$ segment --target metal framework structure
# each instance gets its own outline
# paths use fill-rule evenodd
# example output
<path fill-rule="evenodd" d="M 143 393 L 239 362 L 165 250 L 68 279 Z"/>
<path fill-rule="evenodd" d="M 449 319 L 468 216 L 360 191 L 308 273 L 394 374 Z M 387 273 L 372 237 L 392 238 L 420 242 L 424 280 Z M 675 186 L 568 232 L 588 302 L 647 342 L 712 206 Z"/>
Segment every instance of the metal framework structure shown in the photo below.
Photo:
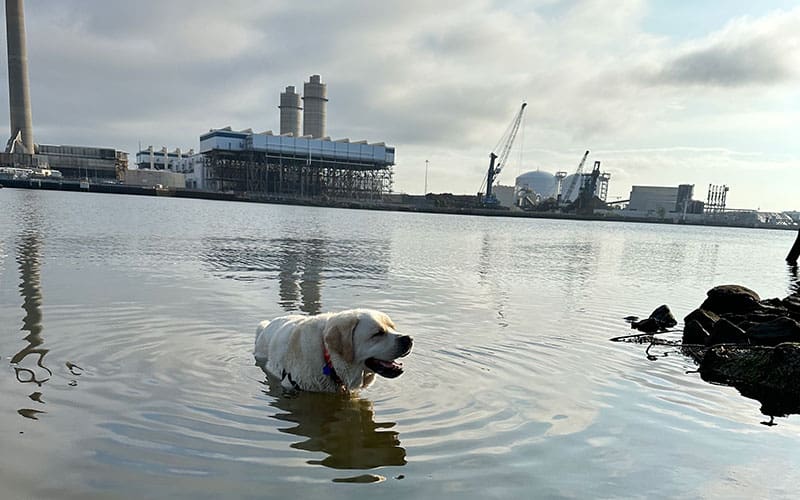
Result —
<path fill-rule="evenodd" d="M 380 200 L 383 195 L 391 193 L 393 185 L 393 171 L 391 166 L 380 166 L 367 162 L 343 161 L 310 156 L 305 158 L 291 155 L 282 155 L 256 150 L 233 151 L 221 149 L 214 149 L 205 153 L 206 181 L 210 189 L 246 193 L 250 196 L 305 198 L 327 200 Z"/>
<path fill-rule="evenodd" d="M 705 212 L 716 214 L 726 212 L 726 200 L 729 189 L 728 185 L 717 185 L 709 184 L 707 200 L 705 207 Z"/>

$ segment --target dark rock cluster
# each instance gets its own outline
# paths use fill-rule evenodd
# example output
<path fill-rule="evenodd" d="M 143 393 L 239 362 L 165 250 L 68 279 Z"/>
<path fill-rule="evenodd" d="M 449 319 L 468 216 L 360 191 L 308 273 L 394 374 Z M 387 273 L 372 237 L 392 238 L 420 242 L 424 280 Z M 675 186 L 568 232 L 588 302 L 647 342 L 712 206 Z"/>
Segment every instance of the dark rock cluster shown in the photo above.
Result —
<path fill-rule="evenodd" d="M 756 292 L 739 285 L 716 286 L 707 292 L 707 298 L 700 307 L 684 318 L 683 347 L 698 363 L 698 371 L 703 379 L 709 382 L 736 387 L 743 396 L 761 401 L 761 412 L 772 417 L 800 413 L 800 344 L 800 296 L 792 295 L 783 299 L 761 299 Z"/>
<path fill-rule="evenodd" d="M 766 346 L 774 346 L 786 342 L 800 342 L 800 297 L 793 295 L 783 299 L 773 299 L 761 300 L 757 293 L 741 285 L 721 285 L 708 290 L 706 299 L 701 306 L 685 317 L 684 321 L 683 344 L 688 344 L 709 346 L 720 344 L 740 344 Z"/>
<path fill-rule="evenodd" d="M 648 359 L 654 360 L 658 357 L 649 354 L 650 347 L 657 345 L 680 345 L 683 354 L 691 356 L 698 365 L 698 373 L 707 382 L 735 387 L 742 395 L 760 401 L 762 413 L 771 417 L 767 425 L 774 425 L 774 417 L 800 413 L 800 286 L 794 294 L 782 299 L 777 298 L 762 300 L 756 292 L 740 285 L 721 285 L 710 289 L 704 302 L 684 318 L 684 326 L 681 342 L 655 337 L 659 333 L 667 332 L 678 323 L 666 305 L 659 306 L 649 317 L 642 320 L 633 316 L 626 317 L 632 328 L 645 333 L 615 337 L 613 341 L 649 343 Z"/>

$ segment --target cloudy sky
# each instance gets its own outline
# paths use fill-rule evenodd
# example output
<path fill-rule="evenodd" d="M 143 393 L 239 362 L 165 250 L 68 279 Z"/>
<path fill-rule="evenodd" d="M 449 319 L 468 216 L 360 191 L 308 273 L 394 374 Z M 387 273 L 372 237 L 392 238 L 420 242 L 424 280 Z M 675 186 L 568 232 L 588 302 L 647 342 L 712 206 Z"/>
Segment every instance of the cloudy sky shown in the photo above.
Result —
<path fill-rule="evenodd" d="M 422 193 L 427 159 L 429 192 L 475 193 L 482 184 L 490 153 L 524 100 L 529 104 L 514 153 L 498 181 L 512 185 L 516 175 L 533 169 L 574 171 L 585 149 L 611 174 L 610 199 L 628 198 L 631 185 L 695 184 L 695 198 L 705 200 L 708 183 L 729 185 L 729 207 L 769 210 L 800 210 L 795 193 L 800 187 L 800 146 L 795 128 L 800 122 L 800 7 L 788 0 L 449 0 L 314 1 L 97 0 L 26 0 L 26 16 L 35 140 L 40 143 L 99 145 L 135 152 L 139 144 L 197 149 L 201 132 L 224 126 L 278 131 L 278 95 L 286 85 L 299 86 L 312 74 L 321 74 L 329 92 L 328 131 L 332 137 L 384 141 L 397 147 L 396 191 Z M 7 117 L 5 99 L 0 110 Z"/>

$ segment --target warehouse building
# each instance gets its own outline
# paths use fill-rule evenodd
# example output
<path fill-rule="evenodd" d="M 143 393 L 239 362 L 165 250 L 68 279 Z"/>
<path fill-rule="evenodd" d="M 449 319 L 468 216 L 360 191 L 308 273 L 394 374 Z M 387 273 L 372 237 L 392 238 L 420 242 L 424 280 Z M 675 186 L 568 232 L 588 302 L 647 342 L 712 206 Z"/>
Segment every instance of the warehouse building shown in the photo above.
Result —
<path fill-rule="evenodd" d="M 704 203 L 693 199 L 694 185 L 685 184 L 674 187 L 650 186 L 632 186 L 629 202 L 626 211 L 635 212 L 639 215 L 663 215 L 674 213 L 703 214 Z"/>
<path fill-rule="evenodd" d="M 48 165 L 51 170 L 58 170 L 65 179 L 88 179 L 96 182 L 101 181 L 114 181 L 121 180 L 128 167 L 128 153 L 111 148 L 64 145 L 54 145 L 36 144 L 35 148 L 36 156 L 42 164 Z"/>

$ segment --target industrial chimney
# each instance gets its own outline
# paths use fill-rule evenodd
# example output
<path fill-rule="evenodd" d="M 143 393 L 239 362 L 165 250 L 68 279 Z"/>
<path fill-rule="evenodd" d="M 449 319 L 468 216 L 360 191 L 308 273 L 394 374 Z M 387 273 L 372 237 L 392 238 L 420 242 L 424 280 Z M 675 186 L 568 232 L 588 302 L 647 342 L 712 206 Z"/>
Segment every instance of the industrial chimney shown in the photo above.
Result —
<path fill-rule="evenodd" d="M 296 137 L 300 135 L 300 122 L 301 118 L 300 111 L 303 109 L 301 105 L 301 98 L 299 94 L 295 92 L 295 86 L 287 86 L 285 92 L 281 93 L 280 98 L 280 134 L 292 133 Z"/>
<path fill-rule="evenodd" d="M 321 82 L 321 75 L 312 75 L 309 82 L 304 82 L 304 92 L 303 99 L 304 103 L 303 126 L 303 135 L 310 135 L 314 138 L 322 138 L 326 136 L 327 92 L 327 86 Z"/>
<path fill-rule="evenodd" d="M 19 134 L 27 153 L 34 154 L 34 146 L 29 89 L 25 30 L 23 0 L 6 0 L 6 14 L 9 90 L 11 141 Z"/>

